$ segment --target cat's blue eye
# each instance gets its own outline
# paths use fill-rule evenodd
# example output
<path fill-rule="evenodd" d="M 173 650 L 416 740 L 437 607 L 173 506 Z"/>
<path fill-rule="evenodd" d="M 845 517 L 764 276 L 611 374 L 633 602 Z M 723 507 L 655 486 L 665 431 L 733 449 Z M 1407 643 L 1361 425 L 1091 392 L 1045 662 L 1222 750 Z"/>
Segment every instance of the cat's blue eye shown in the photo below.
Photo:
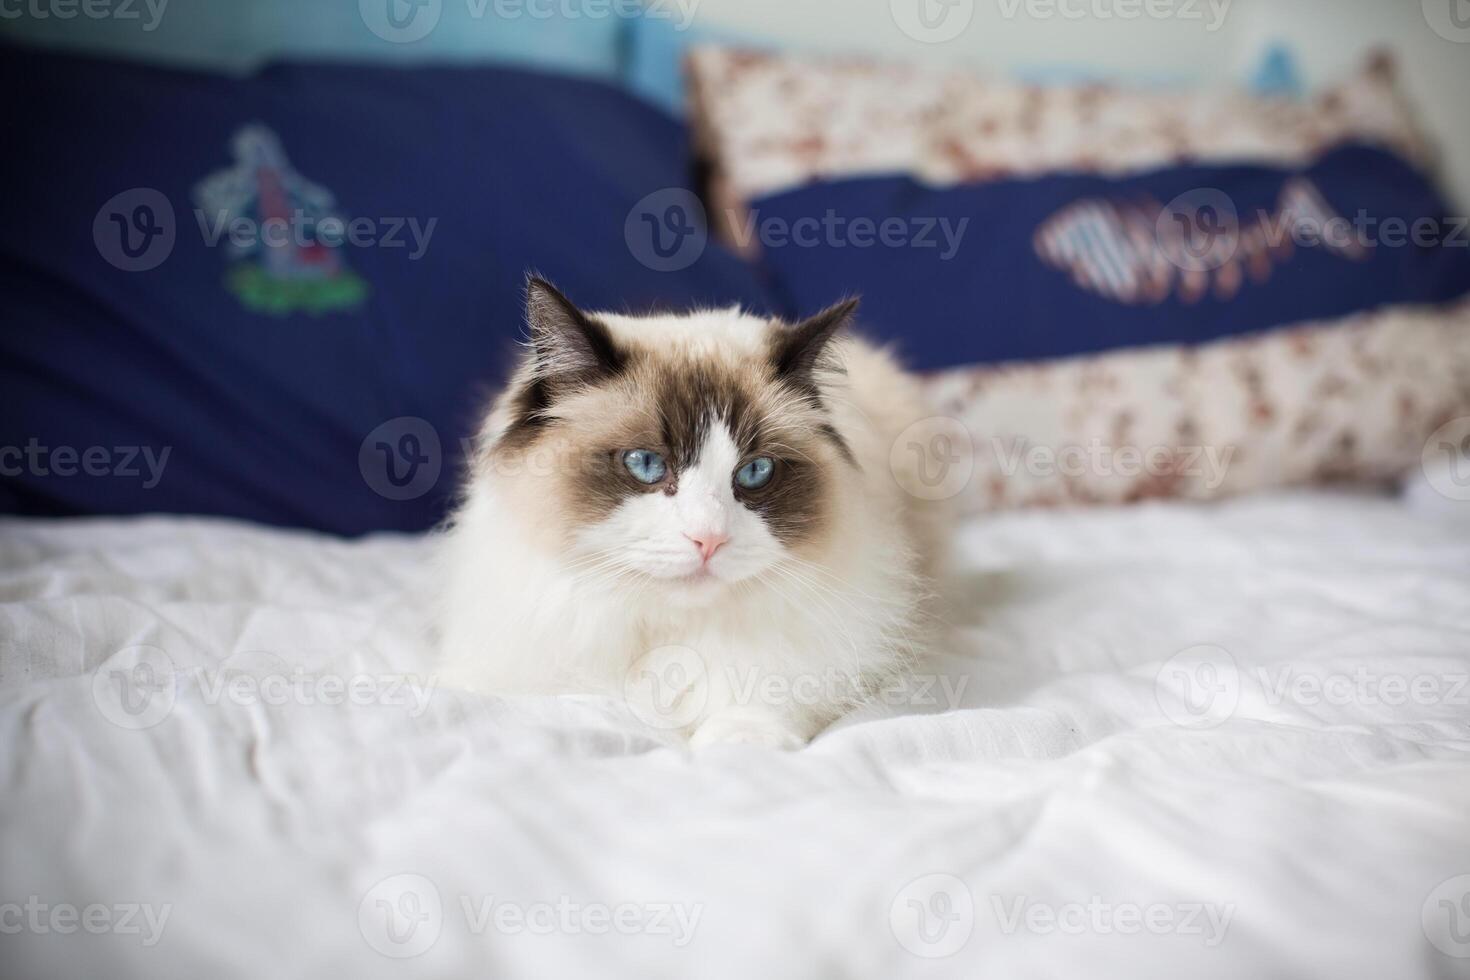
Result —
<path fill-rule="evenodd" d="M 769 483 L 774 472 L 774 461 L 768 457 L 760 456 L 749 461 L 735 471 L 735 481 L 741 487 L 748 490 L 754 490 L 759 489 Z"/>
<path fill-rule="evenodd" d="M 622 455 L 622 460 L 625 467 L 634 478 L 645 484 L 657 484 L 665 477 L 667 469 L 662 455 L 649 450 L 627 450 Z"/>

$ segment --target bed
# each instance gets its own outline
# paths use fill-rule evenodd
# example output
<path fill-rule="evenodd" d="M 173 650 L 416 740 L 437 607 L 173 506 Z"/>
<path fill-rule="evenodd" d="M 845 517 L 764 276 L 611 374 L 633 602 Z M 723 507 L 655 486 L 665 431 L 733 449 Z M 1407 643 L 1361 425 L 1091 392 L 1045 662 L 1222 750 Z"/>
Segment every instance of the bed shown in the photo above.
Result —
<path fill-rule="evenodd" d="M 8 218 L 0 229 L 0 860 L 0 977 L 835 977 L 1470 977 L 1470 503 L 1470 252 L 1387 58 L 1308 94 L 1030 84 L 987 74 L 701 44 L 691 50 L 690 116 L 680 120 L 616 85 L 543 67 L 416 60 L 362 8 L 331 15 L 358 33 L 367 63 L 311 53 L 227 75 L 3 45 L 0 80 L 27 94 L 6 118 L 17 153 L 0 155 Z M 934 410 L 892 448 L 944 451 L 938 484 L 910 491 L 956 504 L 955 567 L 943 583 L 943 637 L 916 671 L 790 754 L 734 745 L 693 752 L 617 697 L 506 698 L 454 690 L 431 656 L 432 534 L 451 506 L 487 396 L 512 365 L 531 268 L 590 310 L 740 306 L 791 321 L 861 291 L 861 328 L 926 373 Z M 1431 242 L 1328 242 L 1322 232 L 1355 214 L 1430 232 Z M 283 243 L 219 228 L 261 229 L 290 212 L 298 235 Z M 822 214 L 844 219 L 818 242 L 790 234 Z M 614 25 L 583 20 L 603 41 L 611 69 Z M 367 237 L 332 243 L 349 218 Z"/>
<path fill-rule="evenodd" d="M 971 518 L 957 535 L 950 640 L 917 684 L 839 721 L 800 753 L 722 746 L 697 754 L 640 723 L 616 698 L 481 698 L 438 685 L 425 629 L 428 536 L 379 533 L 356 541 L 201 517 L 0 521 L 0 955 L 12 977 L 457 976 L 1236 976 L 1439 977 L 1465 975 L 1470 789 L 1470 537 L 1462 508 L 1429 508 L 1379 493 L 1315 490 L 1264 494 L 1220 504 L 1158 502 L 1125 508 L 1016 512 Z"/>

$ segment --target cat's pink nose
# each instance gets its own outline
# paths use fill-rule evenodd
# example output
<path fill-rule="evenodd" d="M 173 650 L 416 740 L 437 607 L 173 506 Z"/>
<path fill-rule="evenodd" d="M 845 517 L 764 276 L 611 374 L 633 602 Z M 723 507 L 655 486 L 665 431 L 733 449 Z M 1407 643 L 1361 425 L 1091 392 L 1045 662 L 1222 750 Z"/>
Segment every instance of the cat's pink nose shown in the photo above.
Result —
<path fill-rule="evenodd" d="M 705 531 L 692 534 L 685 533 L 686 537 L 694 543 L 699 550 L 704 562 L 708 562 L 716 551 L 729 540 L 728 535 L 719 531 Z"/>

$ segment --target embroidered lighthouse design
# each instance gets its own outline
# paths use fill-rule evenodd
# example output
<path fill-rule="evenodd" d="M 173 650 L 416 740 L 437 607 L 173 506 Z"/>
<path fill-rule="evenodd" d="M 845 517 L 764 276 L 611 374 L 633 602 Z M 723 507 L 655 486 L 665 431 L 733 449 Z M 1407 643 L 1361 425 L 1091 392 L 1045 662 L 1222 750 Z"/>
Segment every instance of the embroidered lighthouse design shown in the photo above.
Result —
<path fill-rule="evenodd" d="M 230 142 L 236 164 L 202 180 L 193 191 L 203 227 L 219 229 L 232 261 L 225 285 L 247 309 L 280 316 L 300 310 L 313 315 L 358 307 L 369 293 L 368 284 L 348 267 L 343 255 L 346 221 L 337 213 L 332 192 L 305 179 L 290 166 L 278 137 L 264 125 L 250 124 L 237 131 Z"/>

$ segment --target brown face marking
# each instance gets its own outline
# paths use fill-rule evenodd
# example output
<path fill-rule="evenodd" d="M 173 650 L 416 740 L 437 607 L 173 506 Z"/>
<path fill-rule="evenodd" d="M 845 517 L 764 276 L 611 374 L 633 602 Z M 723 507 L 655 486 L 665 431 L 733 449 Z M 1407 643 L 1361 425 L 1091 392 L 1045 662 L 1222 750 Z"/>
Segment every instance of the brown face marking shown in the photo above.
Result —
<path fill-rule="evenodd" d="M 759 437 L 760 420 L 753 407 L 753 399 L 732 372 L 718 370 L 710 365 L 697 364 L 688 366 L 665 365 L 650 382 L 662 421 L 662 445 L 667 448 L 666 457 L 671 466 L 681 470 L 696 464 L 713 425 L 722 423 L 727 426 L 742 452 L 749 451 Z"/>
<path fill-rule="evenodd" d="M 826 485 L 821 467 L 802 461 L 773 456 L 775 463 L 774 475 L 768 485 L 753 491 L 735 485 L 736 500 L 760 514 L 769 529 L 788 548 L 821 531 L 824 525 Z"/>
<path fill-rule="evenodd" d="M 812 539 L 825 528 L 833 480 L 847 477 L 853 455 L 825 412 L 818 379 L 826 344 L 851 313 L 852 303 L 836 307 L 796 326 L 773 325 L 765 356 L 752 356 L 747 364 L 654 350 L 618 349 L 605 325 L 575 309 L 555 290 L 541 295 L 528 315 L 533 329 L 533 351 L 502 401 L 510 420 L 491 454 L 549 458 L 549 478 L 522 490 L 527 506 L 548 517 L 570 515 L 573 527 L 599 523 L 634 493 L 677 493 L 680 474 L 696 463 L 713 426 L 726 425 L 741 455 L 737 467 L 762 454 L 775 460 L 774 477 L 765 487 L 747 491 L 727 475 L 736 502 L 759 515 L 776 538 L 790 548 Z M 657 485 L 642 484 L 627 471 L 621 454 L 635 448 L 662 454 L 668 473 Z"/>

